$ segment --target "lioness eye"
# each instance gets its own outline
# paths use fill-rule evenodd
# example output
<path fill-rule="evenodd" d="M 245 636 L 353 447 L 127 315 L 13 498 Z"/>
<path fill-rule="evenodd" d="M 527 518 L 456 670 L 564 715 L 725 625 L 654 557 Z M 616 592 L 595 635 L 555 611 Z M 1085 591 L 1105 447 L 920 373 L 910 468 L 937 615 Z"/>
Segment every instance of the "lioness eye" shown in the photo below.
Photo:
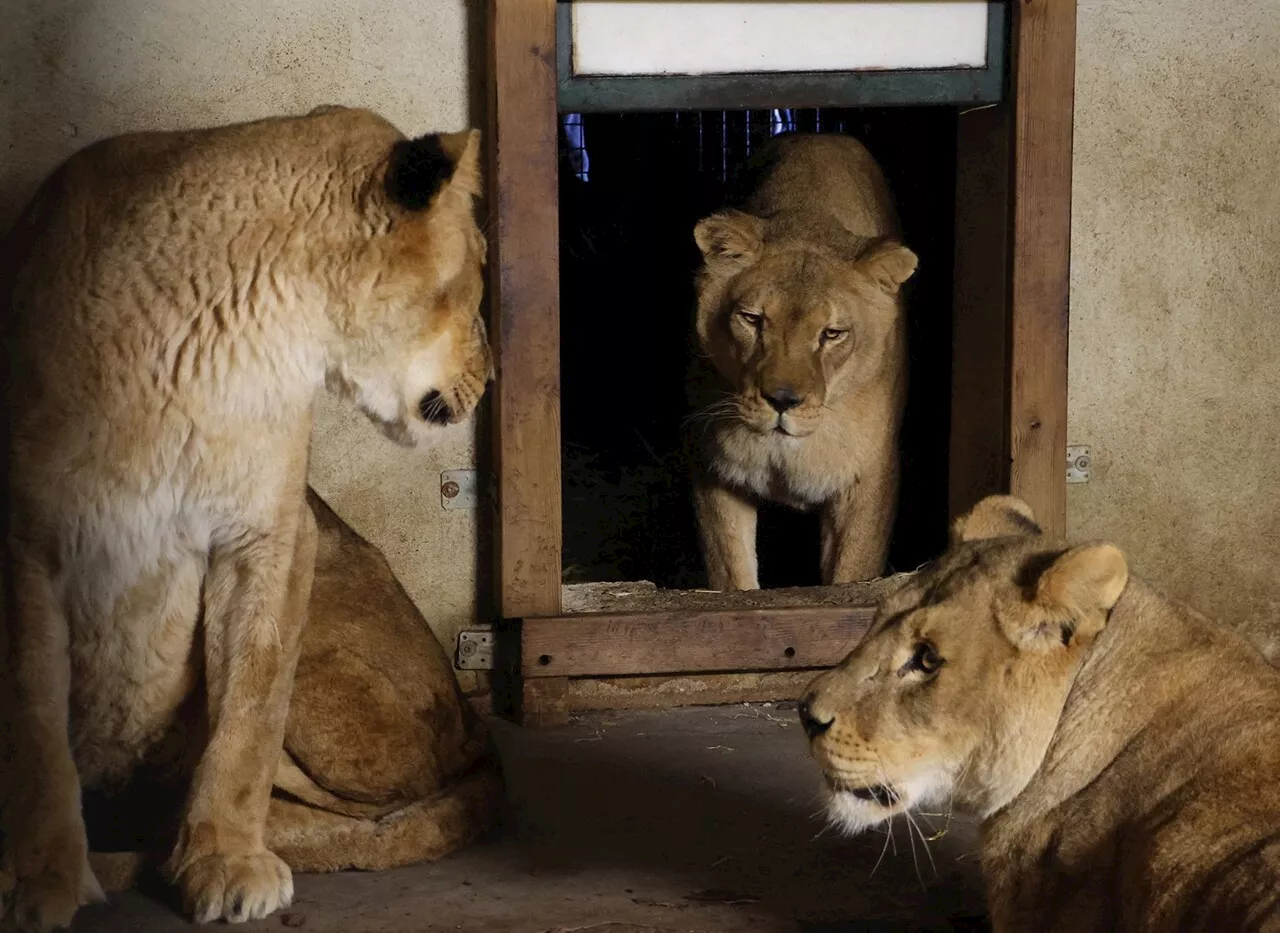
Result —
<path fill-rule="evenodd" d="M 933 645 L 927 642 L 920 642 L 915 647 L 913 655 L 908 664 L 909 668 L 928 674 L 935 672 L 946 662 L 940 657 Z"/>
<path fill-rule="evenodd" d="M 737 313 L 740 318 L 749 325 L 753 327 L 760 327 L 763 321 L 763 317 L 761 314 L 747 310 L 739 310 Z"/>
<path fill-rule="evenodd" d="M 838 341 L 842 339 L 847 335 L 848 331 L 844 329 L 834 328 L 827 328 L 822 332 L 821 339 L 824 344 Z"/>

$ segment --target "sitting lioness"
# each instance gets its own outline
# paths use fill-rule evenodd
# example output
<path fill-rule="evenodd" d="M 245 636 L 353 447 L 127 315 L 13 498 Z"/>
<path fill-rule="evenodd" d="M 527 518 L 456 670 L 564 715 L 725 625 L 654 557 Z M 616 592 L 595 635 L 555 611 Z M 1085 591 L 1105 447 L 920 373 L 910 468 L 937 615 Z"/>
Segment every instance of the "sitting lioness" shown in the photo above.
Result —
<path fill-rule="evenodd" d="M 916 256 L 899 242 L 895 209 L 882 172 L 862 144 L 846 136 L 780 136 L 765 150 L 761 179 L 740 210 L 724 210 L 697 223 L 694 236 L 705 260 L 697 279 L 696 337 L 707 364 L 695 370 L 692 396 L 699 409 L 689 421 L 696 460 L 694 483 L 696 513 L 710 587 L 719 590 L 758 589 L 756 534 L 758 504 L 765 499 L 803 510 L 820 509 L 822 580 L 830 584 L 878 577 L 884 567 L 896 506 L 899 477 L 898 435 L 906 388 L 906 332 L 900 287 L 916 270 Z"/>
<path fill-rule="evenodd" d="M 12 879 L 6 910 L 24 928 L 41 930 L 69 923 L 78 906 L 101 895 L 88 861 L 80 789 L 122 785 L 182 721 L 178 711 L 199 694 L 205 731 L 167 869 L 197 920 L 260 918 L 291 901 L 291 869 L 267 847 L 267 820 L 312 581 L 318 534 L 305 494 L 313 396 L 324 385 L 352 399 L 394 439 L 411 445 L 470 415 L 493 373 L 480 307 L 484 241 L 474 219 L 479 141 L 475 132 L 407 138 L 368 111 L 327 107 L 307 115 L 191 132 L 139 134 L 102 141 L 71 157 L 43 184 L 7 243 L 6 337 L 4 623 L 7 661 L 0 707 L 4 768 L 0 775 L 0 873 Z"/>
<path fill-rule="evenodd" d="M 1041 535 L 1028 508 L 1017 499 L 992 496 L 957 522 L 950 552 L 884 601 L 867 636 L 839 667 L 817 679 L 800 708 L 813 755 L 825 772 L 832 819 L 854 832 L 883 822 L 898 812 L 951 802 L 984 818 L 982 860 L 992 922 L 996 932 L 1280 930 L 1280 675 L 1245 639 L 1130 577 L 1124 555 L 1109 543 L 1069 546 Z"/>

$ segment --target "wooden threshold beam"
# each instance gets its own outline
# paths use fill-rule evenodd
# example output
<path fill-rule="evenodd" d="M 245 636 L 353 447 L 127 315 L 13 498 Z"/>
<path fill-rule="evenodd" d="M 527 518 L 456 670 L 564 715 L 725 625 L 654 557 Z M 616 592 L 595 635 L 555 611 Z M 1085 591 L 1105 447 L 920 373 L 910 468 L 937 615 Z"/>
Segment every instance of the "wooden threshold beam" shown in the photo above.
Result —
<path fill-rule="evenodd" d="M 670 709 L 691 706 L 707 706 L 794 702 L 803 696 L 814 679 L 827 668 L 808 670 L 659 675 L 611 678 L 598 677 L 568 678 L 568 688 L 560 701 L 566 711 L 580 712 L 597 711 Z M 531 712 L 536 718 L 542 711 L 535 710 Z M 538 680 L 531 683 L 544 683 L 548 680 Z"/>
<path fill-rule="evenodd" d="M 628 675 L 803 670 L 831 667 L 843 659 L 865 633 L 874 614 L 874 607 L 853 606 L 620 613 L 594 613 L 523 619 L 521 635 L 521 672 L 525 680 L 572 677 L 620 677 Z"/>

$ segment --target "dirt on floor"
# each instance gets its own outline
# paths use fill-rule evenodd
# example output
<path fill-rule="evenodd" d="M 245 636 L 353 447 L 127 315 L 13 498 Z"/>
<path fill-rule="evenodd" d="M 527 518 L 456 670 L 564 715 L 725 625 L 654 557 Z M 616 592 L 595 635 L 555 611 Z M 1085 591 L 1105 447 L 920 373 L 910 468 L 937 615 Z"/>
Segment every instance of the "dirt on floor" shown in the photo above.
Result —
<path fill-rule="evenodd" d="M 908 931 L 975 931 L 983 929 L 974 824 L 942 814 L 924 816 L 917 831 L 898 819 L 892 831 L 843 839 L 822 820 L 818 777 L 789 703 L 594 715 L 577 718 L 567 727 L 532 732 L 499 721 L 493 724 L 508 772 L 510 812 L 503 828 L 492 837 L 441 862 L 382 873 L 298 876 L 296 901 L 288 911 L 241 928 L 247 931 L 300 929 L 308 933 L 763 933 L 901 933 Z M 176 912 L 166 892 L 129 892 L 79 914 L 75 933 L 188 933 L 191 925 Z"/>

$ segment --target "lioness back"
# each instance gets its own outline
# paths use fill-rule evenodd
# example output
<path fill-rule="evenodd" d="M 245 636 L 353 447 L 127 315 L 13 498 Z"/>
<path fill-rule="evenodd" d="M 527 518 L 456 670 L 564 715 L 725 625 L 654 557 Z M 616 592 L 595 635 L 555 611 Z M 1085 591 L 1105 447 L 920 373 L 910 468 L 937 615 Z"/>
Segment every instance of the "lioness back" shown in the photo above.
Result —
<path fill-rule="evenodd" d="M 764 172 L 761 183 L 746 201 L 746 211 L 761 217 L 777 215 L 815 219 L 829 216 L 838 223 L 838 229 L 812 223 L 804 232 L 807 237 L 821 239 L 835 232 L 834 249 L 848 249 L 850 235 L 866 238 L 900 235 L 899 222 L 890 191 L 881 168 L 864 145 L 852 137 L 839 134 L 781 135 L 763 153 Z"/>
<path fill-rule="evenodd" d="M 45 406 L 24 416 L 41 419 L 40 432 L 75 430 L 73 414 L 86 402 L 107 416 L 137 411 L 140 404 L 178 393 L 187 405 L 204 404 L 206 416 L 225 410 L 229 398 L 243 417 L 273 414 L 311 392 L 325 362 L 316 341 L 318 322 L 300 307 L 324 301 L 325 282 L 356 275 L 371 257 L 360 254 L 373 235 L 388 230 L 391 216 L 371 208 L 374 175 L 402 134 L 384 119 L 368 111 L 341 109 L 314 116 L 286 117 L 197 131 L 139 133 L 103 140 L 73 155 L 45 183 L 17 223 L 12 239 L 19 257 L 11 324 L 21 352 L 53 360 L 76 379 L 39 372 Z M 248 339 L 280 379 L 276 385 L 256 385 L 248 367 L 237 365 L 232 349 Z M 66 334 L 50 346 L 49 334 Z M 278 397 L 286 385 L 295 397 Z M 269 328 L 261 318 L 274 310 Z"/>

